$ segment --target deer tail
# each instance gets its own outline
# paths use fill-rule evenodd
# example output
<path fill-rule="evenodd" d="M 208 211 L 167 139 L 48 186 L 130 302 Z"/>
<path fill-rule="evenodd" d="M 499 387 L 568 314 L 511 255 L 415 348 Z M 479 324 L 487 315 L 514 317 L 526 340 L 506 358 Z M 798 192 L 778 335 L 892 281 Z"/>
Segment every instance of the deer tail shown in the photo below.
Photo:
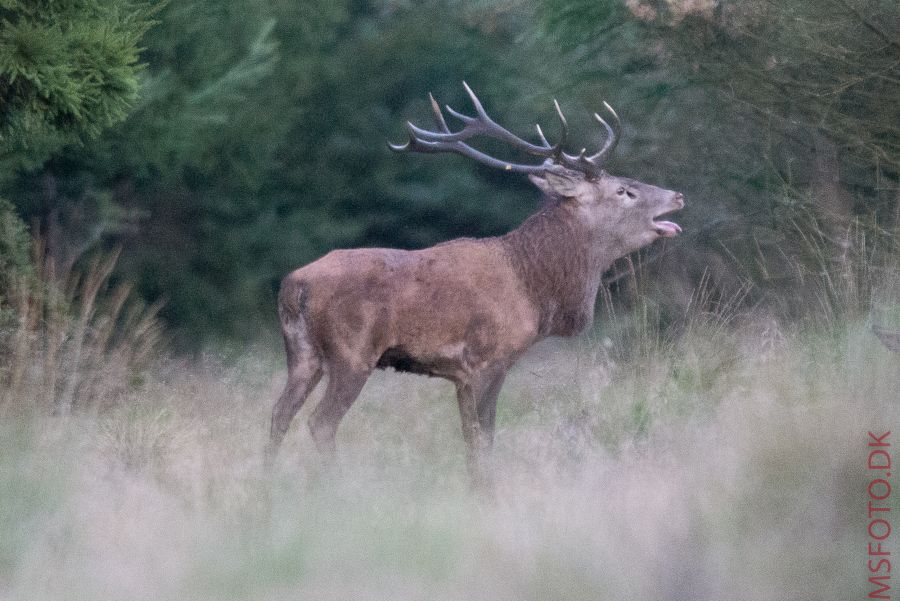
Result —
<path fill-rule="evenodd" d="M 288 275 L 282 282 L 278 297 L 279 314 L 282 320 L 289 319 L 295 319 L 305 310 L 306 296 L 306 283 Z"/>

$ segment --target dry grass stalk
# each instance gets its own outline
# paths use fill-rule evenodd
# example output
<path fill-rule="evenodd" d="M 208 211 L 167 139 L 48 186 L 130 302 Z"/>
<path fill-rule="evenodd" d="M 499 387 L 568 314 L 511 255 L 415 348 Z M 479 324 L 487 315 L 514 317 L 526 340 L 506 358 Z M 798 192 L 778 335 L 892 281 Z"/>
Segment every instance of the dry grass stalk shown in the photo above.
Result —
<path fill-rule="evenodd" d="M 94 259 L 83 273 L 60 273 L 42 241 L 36 238 L 33 246 L 34 276 L 19 278 L 7 301 L 14 317 L 7 331 L 0 332 L 0 351 L 6 359 L 0 370 L 0 407 L 16 411 L 38 409 L 65 413 L 77 408 L 101 408 L 116 404 L 124 398 L 137 371 L 149 361 L 158 347 L 160 331 L 156 318 L 160 304 L 147 307 L 132 297 L 130 284 L 115 284 L 111 278 L 120 251 Z"/>

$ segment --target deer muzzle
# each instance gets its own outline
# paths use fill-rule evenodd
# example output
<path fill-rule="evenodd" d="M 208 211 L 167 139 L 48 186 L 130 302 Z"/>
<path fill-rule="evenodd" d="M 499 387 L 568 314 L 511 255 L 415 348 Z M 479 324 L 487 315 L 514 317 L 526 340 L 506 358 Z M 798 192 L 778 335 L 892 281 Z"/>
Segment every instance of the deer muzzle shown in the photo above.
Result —
<path fill-rule="evenodd" d="M 671 201 L 671 205 L 662 212 L 654 216 L 653 221 L 653 229 L 662 237 L 673 237 L 682 232 L 682 228 L 675 222 L 664 220 L 657 221 L 657 218 L 679 210 L 683 208 L 685 204 L 683 194 L 679 193 L 674 193 Z"/>

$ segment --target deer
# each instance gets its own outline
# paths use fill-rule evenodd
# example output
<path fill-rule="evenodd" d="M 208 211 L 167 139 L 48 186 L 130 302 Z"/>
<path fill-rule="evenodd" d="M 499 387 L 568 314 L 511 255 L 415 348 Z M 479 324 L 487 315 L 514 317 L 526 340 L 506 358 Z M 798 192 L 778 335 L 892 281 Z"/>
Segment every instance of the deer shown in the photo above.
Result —
<path fill-rule="evenodd" d="M 557 100 L 553 101 L 561 132 L 556 144 L 551 145 L 537 124 L 538 144 L 527 141 L 494 122 L 474 92 L 462 82 L 475 112 L 474 117 L 445 106 L 447 113 L 462 123 L 462 129 L 451 131 L 434 96 L 428 94 L 437 130 L 426 130 L 407 121 L 408 142 L 388 145 L 397 153 L 456 153 L 510 173 L 525 174 L 543 194 L 543 206 L 506 235 L 476 239 L 463 237 L 418 250 L 366 248 L 335 250 L 285 276 L 278 295 L 278 310 L 285 347 L 288 373 L 285 388 L 273 407 L 266 455 L 269 466 L 298 411 L 323 376 L 327 376 L 326 392 L 308 418 L 308 427 L 317 450 L 325 458 L 335 455 L 337 428 L 374 370 L 386 368 L 446 379 L 455 385 L 468 471 L 474 486 L 491 486 L 490 456 L 494 437 L 497 399 L 508 370 L 533 344 L 549 336 L 572 337 L 591 325 L 602 276 L 613 262 L 662 238 L 675 236 L 683 230 L 676 223 L 658 219 L 684 207 L 683 194 L 608 173 L 602 168 L 619 142 L 622 126 L 617 112 L 604 100 L 612 124 L 594 112 L 594 120 L 606 131 L 601 148 L 595 153 L 565 151 L 569 126 Z M 477 137 L 496 139 L 537 160 L 516 163 L 490 156 L 469 144 Z"/>

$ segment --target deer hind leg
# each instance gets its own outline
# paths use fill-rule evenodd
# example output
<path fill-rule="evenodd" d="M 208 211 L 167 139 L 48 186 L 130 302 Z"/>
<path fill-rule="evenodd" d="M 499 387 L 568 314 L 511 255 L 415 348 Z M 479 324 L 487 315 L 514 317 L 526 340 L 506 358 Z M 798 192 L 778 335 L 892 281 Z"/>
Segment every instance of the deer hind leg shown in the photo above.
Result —
<path fill-rule="evenodd" d="M 355 369 L 338 362 L 328 364 L 328 382 L 325 394 L 311 415 L 308 424 L 313 439 L 319 452 L 328 457 L 333 456 L 336 448 L 335 441 L 336 431 L 341 420 L 358 397 L 366 381 L 371 373 L 371 369 Z"/>
<path fill-rule="evenodd" d="M 273 408 L 271 417 L 270 436 L 266 454 L 267 464 L 271 465 L 291 422 L 321 378 L 322 374 L 322 360 L 310 339 L 305 319 L 301 314 L 283 321 L 282 325 L 288 364 L 288 379 L 284 390 Z"/>
<path fill-rule="evenodd" d="M 468 471 L 476 488 L 490 489 L 493 483 L 492 470 L 490 464 L 490 455 L 493 439 L 497 398 L 505 376 L 505 369 L 497 367 L 475 374 L 468 382 L 457 382 L 457 397 L 461 419 L 463 436 L 466 446 Z"/>

